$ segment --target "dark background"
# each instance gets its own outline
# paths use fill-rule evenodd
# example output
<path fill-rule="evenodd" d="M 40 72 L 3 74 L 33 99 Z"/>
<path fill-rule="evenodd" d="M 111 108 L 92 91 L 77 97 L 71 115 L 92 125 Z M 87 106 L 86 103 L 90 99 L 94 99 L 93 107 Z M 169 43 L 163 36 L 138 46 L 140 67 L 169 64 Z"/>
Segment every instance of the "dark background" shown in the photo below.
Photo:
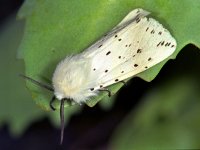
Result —
<path fill-rule="evenodd" d="M 113 108 L 107 111 L 103 110 L 97 105 L 95 107 L 91 108 L 84 106 L 83 111 L 76 115 L 73 115 L 65 129 L 64 142 L 62 146 L 57 145 L 59 144 L 60 131 L 54 128 L 51 124 L 47 117 L 32 124 L 24 134 L 19 138 L 13 138 L 10 134 L 9 129 L 9 125 L 7 124 L 0 129 L 0 150 L 9 150 L 13 149 L 28 150 L 26 149 L 40 150 L 49 149 L 47 150 L 64 149 L 85 149 L 106 149 L 110 138 L 113 132 L 117 126 L 124 118 L 130 111 L 137 107 L 137 105 L 140 101 L 140 99 L 146 91 L 162 82 L 164 82 L 168 79 L 178 74 L 181 76 L 186 73 L 187 69 L 189 74 L 195 74 L 195 70 L 198 68 L 199 58 L 199 51 L 196 47 L 192 45 L 187 45 L 177 57 L 177 59 L 169 61 L 162 69 L 158 76 L 152 82 L 148 83 L 140 79 L 136 78 L 132 79 L 129 83 L 120 90 L 116 100 L 114 104 Z M 0 0 L 0 25 L 2 25 L 11 14 L 16 13 L 22 4 L 23 0 Z"/>

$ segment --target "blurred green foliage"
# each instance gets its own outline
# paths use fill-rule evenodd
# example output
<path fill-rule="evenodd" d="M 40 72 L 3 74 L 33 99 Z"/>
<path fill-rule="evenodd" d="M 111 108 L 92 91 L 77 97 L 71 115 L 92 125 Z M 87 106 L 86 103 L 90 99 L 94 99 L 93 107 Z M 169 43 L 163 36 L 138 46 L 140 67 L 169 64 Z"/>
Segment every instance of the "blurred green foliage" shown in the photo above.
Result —
<path fill-rule="evenodd" d="M 42 117 L 44 113 L 40 110 L 34 105 L 33 101 L 30 101 L 31 97 L 26 88 L 25 85 L 18 76 L 19 73 L 24 71 L 24 66 L 22 61 L 16 60 L 16 50 L 21 40 L 23 34 L 23 30 L 24 26 L 22 22 L 18 22 L 14 21 L 15 17 L 11 17 L 13 18 L 8 20 L 2 27 L 1 25 L 0 36 L 1 53 L 0 58 L 1 61 L 0 66 L 5 70 L 0 73 L 1 78 L 0 91 L 1 98 L 0 103 L 0 126 L 7 122 L 10 126 L 11 131 L 16 135 L 20 134 L 22 130 L 23 130 L 31 123 L 30 120 Z"/>
<path fill-rule="evenodd" d="M 138 109 L 131 112 L 121 124 L 115 132 L 111 141 L 111 149 L 120 150 L 130 150 L 134 149 L 138 150 L 151 149 L 194 149 L 200 147 L 199 138 L 200 140 L 200 118 L 198 114 L 200 113 L 200 84 L 199 80 L 195 80 L 194 76 L 190 76 L 180 77 L 181 76 L 171 79 L 163 84 L 156 87 L 145 94 L 146 96 L 140 101 L 142 102 L 138 107 Z"/>

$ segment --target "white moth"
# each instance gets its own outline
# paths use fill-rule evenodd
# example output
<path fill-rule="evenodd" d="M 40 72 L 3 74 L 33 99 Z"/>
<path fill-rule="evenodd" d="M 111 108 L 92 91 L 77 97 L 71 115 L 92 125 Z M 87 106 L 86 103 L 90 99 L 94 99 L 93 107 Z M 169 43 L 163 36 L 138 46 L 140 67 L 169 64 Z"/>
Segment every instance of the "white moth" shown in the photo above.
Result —
<path fill-rule="evenodd" d="M 64 129 L 64 100 L 71 100 L 76 103 L 80 104 L 88 100 L 93 96 L 97 95 L 101 91 L 106 91 L 110 93 L 107 87 L 111 85 L 136 75 L 159 63 L 171 55 L 176 50 L 176 40 L 171 35 L 168 30 L 163 27 L 160 23 L 152 18 L 147 18 L 148 12 L 142 9 L 135 9 L 128 14 L 120 23 L 107 34 L 91 46 L 81 53 L 73 56 L 68 56 L 58 64 L 52 77 L 53 88 L 47 86 L 25 76 L 24 77 L 54 92 L 54 96 L 51 101 L 50 105 L 53 110 L 52 102 L 56 98 L 61 101 L 61 123 L 62 127 L 61 134 L 61 142 L 62 144 Z"/>

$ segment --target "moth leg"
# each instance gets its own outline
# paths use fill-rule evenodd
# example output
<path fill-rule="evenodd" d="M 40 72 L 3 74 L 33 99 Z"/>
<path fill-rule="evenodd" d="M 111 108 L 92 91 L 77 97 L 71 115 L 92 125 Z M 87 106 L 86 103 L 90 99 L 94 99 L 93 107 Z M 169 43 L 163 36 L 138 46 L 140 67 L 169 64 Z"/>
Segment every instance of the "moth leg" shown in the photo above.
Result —
<path fill-rule="evenodd" d="M 50 108 L 54 111 L 56 110 L 53 105 L 53 103 L 56 99 L 55 95 L 54 95 L 51 100 L 49 106 L 50 104 Z"/>
<path fill-rule="evenodd" d="M 124 81 L 118 81 L 120 82 L 124 85 L 126 85 L 126 82 Z"/>
<path fill-rule="evenodd" d="M 111 97 L 111 95 L 112 95 L 110 90 L 105 88 L 101 88 L 103 89 L 99 89 L 99 91 L 103 91 L 107 92 L 109 97 Z"/>

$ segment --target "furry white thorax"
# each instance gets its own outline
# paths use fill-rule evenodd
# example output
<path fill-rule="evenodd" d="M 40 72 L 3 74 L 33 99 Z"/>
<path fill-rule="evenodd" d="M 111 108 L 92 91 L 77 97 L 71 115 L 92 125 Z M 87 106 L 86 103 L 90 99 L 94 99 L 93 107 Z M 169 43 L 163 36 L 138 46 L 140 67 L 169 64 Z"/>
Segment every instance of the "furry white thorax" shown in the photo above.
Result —
<path fill-rule="evenodd" d="M 60 100 L 64 98 L 70 99 L 77 103 L 81 103 L 84 102 L 90 98 L 88 97 L 94 96 L 99 92 L 95 91 L 91 91 L 90 88 L 95 86 L 96 84 L 95 82 L 91 82 L 90 69 L 91 64 L 91 60 L 87 58 L 87 59 L 83 57 L 80 53 L 79 55 L 71 56 L 67 57 L 58 64 L 54 73 L 53 76 L 52 80 L 54 89 L 54 93 L 56 97 Z"/>

